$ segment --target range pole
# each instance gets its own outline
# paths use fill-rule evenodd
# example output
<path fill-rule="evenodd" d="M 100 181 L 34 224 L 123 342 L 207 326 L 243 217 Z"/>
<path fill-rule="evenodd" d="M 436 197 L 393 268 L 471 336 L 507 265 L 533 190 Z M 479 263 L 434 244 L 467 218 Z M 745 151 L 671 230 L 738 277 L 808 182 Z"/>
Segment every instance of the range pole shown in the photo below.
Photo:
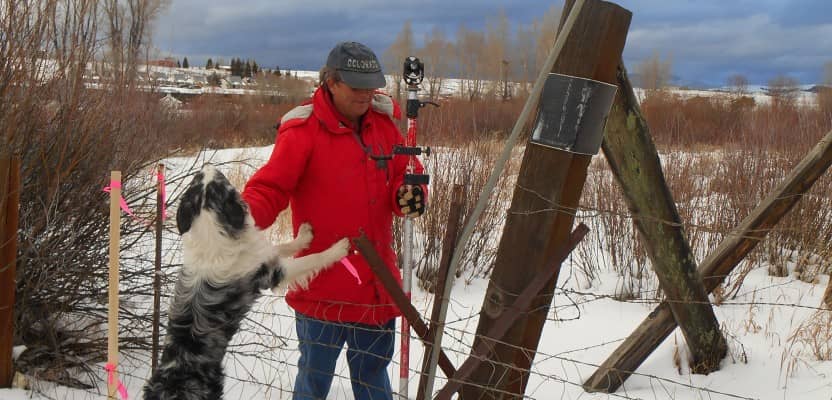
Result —
<path fill-rule="evenodd" d="M 419 100 L 417 95 L 424 77 L 424 65 L 416 56 L 409 56 L 404 60 L 402 77 L 407 86 L 407 101 L 406 105 L 407 129 L 404 146 L 394 146 L 394 154 L 408 156 L 408 162 L 406 172 L 404 176 L 404 185 L 414 187 L 429 184 L 429 175 L 422 173 L 416 173 L 416 157 L 420 155 L 430 155 L 430 149 L 417 146 L 417 125 L 418 111 L 427 104 L 438 105 L 432 102 Z M 409 300 L 411 296 L 414 234 L 412 217 L 405 215 L 403 225 L 403 251 L 402 274 L 402 288 Z M 404 400 L 408 399 L 409 378 L 410 328 L 407 318 L 402 317 L 401 329 L 399 397 Z"/>

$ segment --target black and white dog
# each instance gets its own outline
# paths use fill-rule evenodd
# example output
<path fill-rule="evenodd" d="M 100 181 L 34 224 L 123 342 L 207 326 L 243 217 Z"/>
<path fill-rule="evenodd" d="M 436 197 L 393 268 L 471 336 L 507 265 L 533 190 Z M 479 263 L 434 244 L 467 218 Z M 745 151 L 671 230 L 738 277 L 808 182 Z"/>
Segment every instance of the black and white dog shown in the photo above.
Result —
<path fill-rule="evenodd" d="M 308 224 L 302 225 L 294 241 L 276 246 L 272 245 L 260 230 L 255 227 L 247 206 L 238 192 L 224 175 L 211 166 L 207 166 L 197 173 L 182 197 L 176 214 L 177 226 L 183 240 L 183 264 L 169 311 L 169 321 L 160 365 L 144 388 L 144 400 L 217 400 L 222 398 L 224 377 L 222 362 L 228 344 L 262 290 L 305 285 L 315 274 L 347 255 L 350 241 L 344 238 L 325 251 L 298 258 L 288 258 L 308 246 L 312 238 L 312 230 Z"/>

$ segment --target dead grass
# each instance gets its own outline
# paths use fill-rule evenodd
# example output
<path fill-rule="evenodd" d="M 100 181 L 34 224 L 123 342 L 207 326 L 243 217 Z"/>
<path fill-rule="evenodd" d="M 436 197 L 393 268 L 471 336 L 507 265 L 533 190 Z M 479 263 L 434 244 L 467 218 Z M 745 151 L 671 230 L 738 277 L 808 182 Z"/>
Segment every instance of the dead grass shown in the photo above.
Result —
<path fill-rule="evenodd" d="M 832 361 L 832 314 L 828 311 L 817 311 L 797 327 L 788 339 L 781 358 L 781 368 L 788 377 L 794 377 L 802 365 L 808 367 L 813 361 Z"/>
<path fill-rule="evenodd" d="M 750 98 L 700 98 L 684 99 L 676 95 L 658 92 L 645 99 L 643 110 L 662 157 L 662 165 L 666 181 L 674 198 L 692 249 L 698 261 L 704 259 L 724 238 L 726 233 L 738 225 L 773 189 L 832 126 L 832 122 L 823 109 L 787 105 L 755 106 Z M 607 264 L 619 274 L 619 298 L 654 296 L 656 283 L 633 228 L 632 220 L 616 182 L 612 179 L 606 163 L 594 163 L 581 201 L 586 217 L 584 221 L 597 233 L 578 248 L 583 263 L 581 267 L 590 282 Z M 762 265 L 768 266 L 771 274 L 777 276 L 792 275 L 807 282 L 815 282 L 818 275 L 830 273 L 829 241 L 832 237 L 832 180 L 827 173 L 727 279 L 721 297 L 726 298 L 738 292 L 745 274 Z M 599 247 L 610 259 L 596 255 Z"/>

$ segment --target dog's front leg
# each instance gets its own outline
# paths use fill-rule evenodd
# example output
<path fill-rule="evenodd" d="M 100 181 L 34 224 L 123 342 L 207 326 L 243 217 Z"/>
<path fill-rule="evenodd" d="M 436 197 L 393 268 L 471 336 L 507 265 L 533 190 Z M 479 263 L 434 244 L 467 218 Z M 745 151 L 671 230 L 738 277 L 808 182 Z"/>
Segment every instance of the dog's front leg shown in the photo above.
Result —
<path fill-rule="evenodd" d="M 313 235 L 312 226 L 308 223 L 303 223 L 299 228 L 297 236 L 290 242 L 277 245 L 277 254 L 281 257 L 290 257 L 307 248 L 311 242 Z"/>
<path fill-rule="evenodd" d="M 347 255 L 350 247 L 350 243 L 348 238 L 343 238 L 324 251 L 292 259 L 284 259 L 280 260 L 282 273 L 282 278 L 274 290 L 277 291 L 281 288 L 306 287 L 308 283 L 317 273 L 339 261 Z"/>

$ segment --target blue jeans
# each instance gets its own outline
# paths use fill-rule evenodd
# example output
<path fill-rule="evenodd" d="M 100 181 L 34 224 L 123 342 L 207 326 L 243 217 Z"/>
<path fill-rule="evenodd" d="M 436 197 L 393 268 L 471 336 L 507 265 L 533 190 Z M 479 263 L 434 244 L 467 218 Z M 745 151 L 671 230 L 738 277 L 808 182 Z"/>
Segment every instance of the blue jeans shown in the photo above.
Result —
<path fill-rule="evenodd" d="M 387 370 L 394 351 L 394 342 L 395 318 L 381 326 L 375 326 L 352 323 L 335 323 L 314 319 L 296 312 L 296 329 L 299 342 L 300 358 L 298 362 L 298 373 L 294 387 L 293 400 L 324 400 L 330 390 L 337 359 L 345 342 L 347 346 L 347 357 L 353 393 L 356 400 L 392 400 L 392 391 Z"/>

